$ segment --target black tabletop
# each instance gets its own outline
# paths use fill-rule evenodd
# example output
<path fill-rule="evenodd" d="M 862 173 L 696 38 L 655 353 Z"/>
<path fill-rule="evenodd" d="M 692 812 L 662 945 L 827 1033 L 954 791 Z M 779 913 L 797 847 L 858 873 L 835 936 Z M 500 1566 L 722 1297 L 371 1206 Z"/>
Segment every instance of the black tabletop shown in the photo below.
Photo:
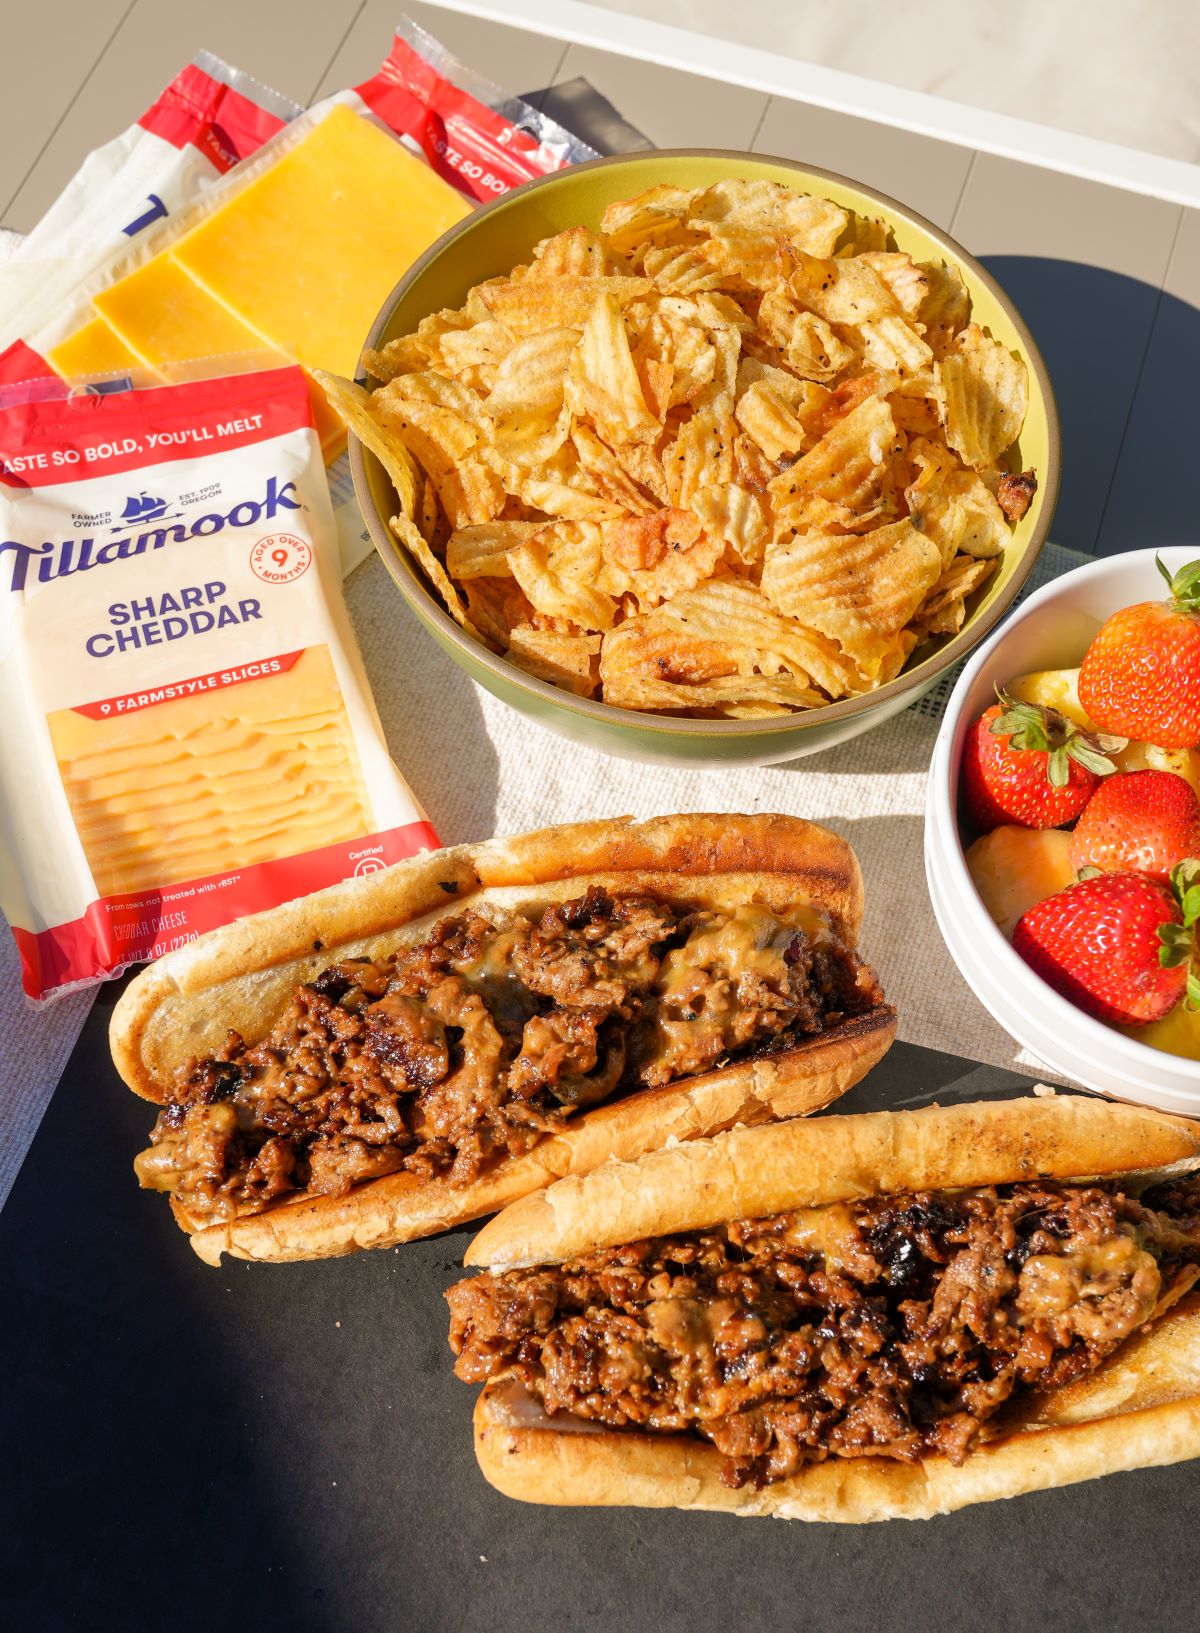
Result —
<path fill-rule="evenodd" d="M 561 1510 L 511 1503 L 488 1488 L 473 1462 L 470 1418 L 475 1391 L 453 1378 L 442 1292 L 457 1276 L 470 1229 L 401 1248 L 312 1265 L 207 1267 L 195 1258 L 161 1198 L 138 1191 L 129 1166 L 151 1123 L 150 1108 L 125 1091 L 108 1062 L 105 1036 L 113 989 L 104 989 L 0 1219 L 3 1513 L 0 1517 L 0 1621 L 19 1629 L 285 1630 L 289 1633 L 486 1628 L 489 1633 L 583 1626 L 600 1630 L 805 1630 L 1099 1628 L 1196 1628 L 1196 1466 L 1135 1473 L 922 1522 L 851 1528 L 636 1510 Z M 838 1108 L 860 1110 L 1019 1091 L 1019 1078 L 901 1045 Z"/>

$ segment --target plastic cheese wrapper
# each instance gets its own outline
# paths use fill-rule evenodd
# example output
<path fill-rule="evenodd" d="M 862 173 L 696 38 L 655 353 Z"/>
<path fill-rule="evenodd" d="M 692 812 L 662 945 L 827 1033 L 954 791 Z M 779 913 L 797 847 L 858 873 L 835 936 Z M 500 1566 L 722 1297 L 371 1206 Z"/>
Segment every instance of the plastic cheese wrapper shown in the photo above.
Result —
<path fill-rule="evenodd" d="M 238 103 L 244 135 L 236 164 L 157 215 L 141 178 L 134 180 L 119 209 L 106 191 L 105 219 L 139 218 L 123 245 L 79 248 L 73 235 L 81 200 L 63 198 L 23 248 L 18 272 L 10 265 L 0 277 L 30 277 L 39 266 L 53 283 L 53 298 L 14 302 L 0 301 L 0 383 L 56 375 L 70 381 L 106 381 L 126 370 L 135 382 L 233 372 L 232 356 L 271 347 L 279 357 L 344 374 L 353 372 L 359 347 L 380 304 L 413 260 L 471 203 L 495 197 L 529 179 L 596 155 L 552 120 L 475 75 L 415 24 L 404 22 L 379 73 L 355 89 L 342 91 L 297 114 L 280 99 L 254 122 Z M 388 145 L 383 132 L 450 185 L 443 188 Z"/>
<path fill-rule="evenodd" d="M 40 999 L 110 976 L 227 922 L 435 846 L 438 838 L 389 757 L 343 601 L 328 488 L 303 372 L 290 367 L 197 383 L 0 405 L 0 903 L 17 937 L 26 993 Z"/>
<path fill-rule="evenodd" d="M 0 263 L 0 384 L 48 373 L 44 358 L 29 344 L 31 337 L 55 332 L 62 307 L 82 283 L 121 261 L 137 238 L 192 204 L 210 184 L 256 151 L 302 110 L 300 106 L 208 53 L 202 52 L 178 74 L 136 124 L 89 154 L 48 212 Z M 93 354 L 103 366 L 116 369 L 130 360 L 118 348 Z"/>

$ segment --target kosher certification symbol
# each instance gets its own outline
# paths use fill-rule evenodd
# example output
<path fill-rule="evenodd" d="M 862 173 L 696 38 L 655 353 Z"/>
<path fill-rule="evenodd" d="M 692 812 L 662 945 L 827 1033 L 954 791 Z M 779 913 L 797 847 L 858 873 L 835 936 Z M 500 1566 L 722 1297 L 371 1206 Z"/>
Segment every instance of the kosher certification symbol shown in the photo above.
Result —
<path fill-rule="evenodd" d="M 250 550 L 250 564 L 253 571 L 260 579 L 270 584 L 286 584 L 300 577 L 312 563 L 312 552 L 308 543 L 295 535 L 280 533 L 257 540 Z"/>

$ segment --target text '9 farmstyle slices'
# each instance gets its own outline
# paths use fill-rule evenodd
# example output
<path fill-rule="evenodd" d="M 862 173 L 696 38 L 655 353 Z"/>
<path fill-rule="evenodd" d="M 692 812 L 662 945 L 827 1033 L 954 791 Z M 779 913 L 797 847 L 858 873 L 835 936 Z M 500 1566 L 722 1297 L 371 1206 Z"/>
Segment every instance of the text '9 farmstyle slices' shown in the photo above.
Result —
<path fill-rule="evenodd" d="M 638 710 L 726 718 L 774 716 L 870 691 L 894 678 L 922 640 L 961 629 L 969 596 L 987 580 L 1037 488 L 1035 472 L 1008 469 L 1029 401 L 1026 364 L 970 320 L 970 299 L 957 267 L 889 249 L 888 225 L 769 181 L 729 178 L 701 191 L 664 185 L 607 208 L 598 232 L 579 225 L 537 245 L 530 263 L 472 288 L 461 310 L 441 310 L 364 359 L 379 388 L 322 377 L 332 402 L 393 479 L 400 505 L 391 527 L 463 629 L 528 672 L 579 695 Z"/>

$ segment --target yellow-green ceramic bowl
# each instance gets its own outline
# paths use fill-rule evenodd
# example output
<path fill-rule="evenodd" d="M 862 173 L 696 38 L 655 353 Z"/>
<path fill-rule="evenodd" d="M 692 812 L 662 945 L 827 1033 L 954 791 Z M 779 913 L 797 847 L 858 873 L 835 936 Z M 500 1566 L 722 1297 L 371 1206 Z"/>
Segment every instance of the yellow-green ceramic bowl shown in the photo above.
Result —
<path fill-rule="evenodd" d="M 396 544 L 387 523 L 396 506 L 390 483 L 378 461 L 350 438 L 355 491 L 376 548 L 402 595 L 430 634 L 473 679 L 519 711 L 573 740 L 632 759 L 703 766 L 776 763 L 818 751 L 876 726 L 912 703 L 995 626 L 1017 596 L 1047 536 L 1059 486 L 1060 444 L 1056 406 L 1044 362 L 1022 318 L 992 277 L 950 237 L 900 203 L 832 173 L 785 160 L 717 150 L 675 150 L 603 159 L 561 171 L 508 194 L 458 223 L 409 269 L 381 310 L 365 344 L 376 349 L 392 338 L 414 330 L 421 319 L 439 308 L 460 306 L 472 286 L 526 261 L 537 241 L 576 224 L 598 227 L 606 205 L 662 183 L 702 189 L 725 177 L 762 178 L 820 195 L 868 216 L 884 216 L 892 226 L 897 246 L 919 260 L 941 258 L 957 264 L 971 294 L 973 318 L 1026 360 L 1030 381 L 1029 408 L 1016 453 L 1019 468 L 1035 467 L 1039 484 L 1035 500 L 1014 531 L 998 570 L 978 593 L 960 634 L 920 648 L 901 675 L 873 693 L 786 717 L 741 721 L 695 720 L 646 714 L 580 698 L 532 677 L 465 635 L 438 602 L 414 563 Z"/>

